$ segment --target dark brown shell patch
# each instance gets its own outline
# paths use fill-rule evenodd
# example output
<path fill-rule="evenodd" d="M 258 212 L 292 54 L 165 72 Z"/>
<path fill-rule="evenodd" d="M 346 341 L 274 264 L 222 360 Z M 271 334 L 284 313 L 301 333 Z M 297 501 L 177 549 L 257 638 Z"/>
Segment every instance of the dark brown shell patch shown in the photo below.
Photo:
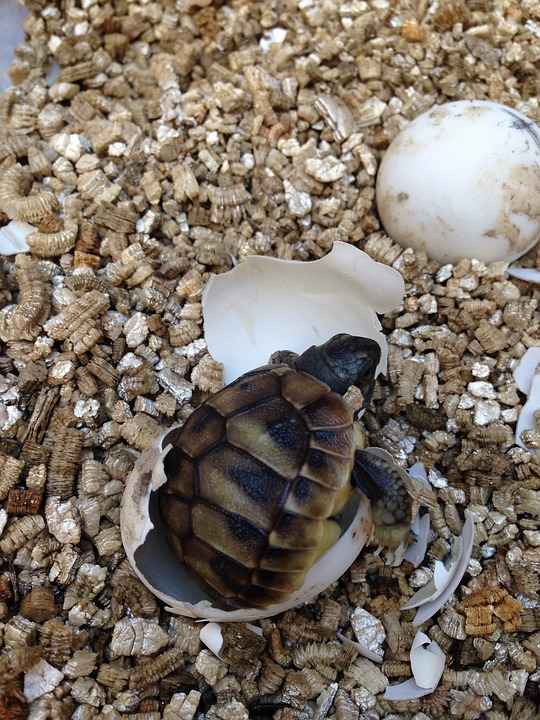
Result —
<path fill-rule="evenodd" d="M 167 484 L 163 489 L 164 493 L 170 494 L 174 493 L 186 498 L 193 497 L 195 482 L 195 467 L 193 463 L 184 453 L 180 448 L 172 448 L 165 457 L 164 462 L 164 470 L 168 480 Z"/>
<path fill-rule="evenodd" d="M 245 378 L 241 378 L 207 400 L 205 404 L 215 409 L 222 415 L 227 417 L 266 399 L 279 396 L 280 388 L 280 378 L 272 373 L 252 374 Z"/>
<path fill-rule="evenodd" d="M 238 512 L 248 519 L 258 524 L 266 529 L 270 529 L 275 519 L 275 513 L 279 506 L 279 499 L 288 486 L 283 478 L 273 470 L 244 452 L 228 444 L 211 452 L 199 462 L 199 492 L 201 497 L 229 512 Z"/>
<path fill-rule="evenodd" d="M 307 455 L 306 460 L 301 469 L 301 474 L 319 484 L 331 489 L 338 490 L 349 481 L 351 466 L 351 461 L 343 457 L 330 455 L 318 449 L 309 448 Z"/>
<path fill-rule="evenodd" d="M 315 519 L 320 519 L 328 517 L 328 509 L 333 505 L 335 498 L 335 490 L 324 487 L 306 477 L 299 476 L 292 487 L 285 504 L 285 509 L 292 513 Z"/>
<path fill-rule="evenodd" d="M 222 440 L 225 430 L 225 422 L 222 416 L 216 411 L 207 405 L 203 404 L 198 411 L 193 413 L 186 422 L 182 429 L 182 433 L 179 439 L 179 444 L 186 454 L 194 458 L 199 456 L 206 452 Z"/>

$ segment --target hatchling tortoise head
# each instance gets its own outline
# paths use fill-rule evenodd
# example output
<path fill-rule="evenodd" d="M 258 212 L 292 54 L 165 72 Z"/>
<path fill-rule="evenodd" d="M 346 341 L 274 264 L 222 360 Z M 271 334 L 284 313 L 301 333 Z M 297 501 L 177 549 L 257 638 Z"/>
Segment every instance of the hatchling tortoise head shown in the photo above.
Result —
<path fill-rule="evenodd" d="M 403 522 L 406 492 L 399 474 L 383 454 L 357 448 L 353 423 L 353 412 L 341 397 L 352 384 L 361 388 L 366 405 L 370 400 L 380 356 L 379 344 L 370 339 L 339 334 L 320 346 L 313 346 L 300 355 L 285 351 L 274 354 L 270 364 L 247 373 L 202 403 L 171 437 L 171 448 L 163 461 L 167 480 L 159 489 L 159 506 L 174 553 L 202 582 L 207 591 L 227 607 L 266 607 L 285 600 L 289 594 L 300 588 L 309 569 L 337 540 L 342 531 L 338 521 L 355 488 L 374 501 L 384 498 L 385 509 L 392 511 L 396 522 Z"/>

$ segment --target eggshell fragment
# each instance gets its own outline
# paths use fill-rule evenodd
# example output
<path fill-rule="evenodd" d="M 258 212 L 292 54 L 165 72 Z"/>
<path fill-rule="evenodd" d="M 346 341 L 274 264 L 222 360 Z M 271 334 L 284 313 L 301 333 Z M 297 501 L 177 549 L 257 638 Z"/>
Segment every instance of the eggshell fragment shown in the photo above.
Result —
<path fill-rule="evenodd" d="M 540 270 L 533 268 L 528 268 L 515 266 L 513 267 L 509 267 L 507 270 L 508 275 L 527 282 L 540 283 Z"/>
<path fill-rule="evenodd" d="M 223 638 L 219 624 L 214 622 L 209 622 L 200 630 L 200 639 L 217 657 L 221 659 L 219 654 L 223 645 Z"/>
<path fill-rule="evenodd" d="M 367 658 L 374 662 L 378 663 L 382 663 L 383 659 L 383 653 L 382 648 L 376 648 L 381 651 L 380 653 L 376 652 L 368 647 L 368 645 L 358 642 L 351 640 L 341 633 L 337 633 L 337 637 L 344 643 L 357 649 L 358 653 L 362 656 Z"/>
<path fill-rule="evenodd" d="M 540 130 L 532 121 L 514 109 L 492 102 L 463 100 L 436 106 L 418 117 L 401 131 L 391 144 L 383 158 L 377 180 L 376 197 L 379 213 L 387 233 L 402 246 L 426 251 L 430 257 L 442 263 L 456 262 L 461 258 L 476 258 L 485 262 L 516 259 L 530 249 L 540 237 Z"/>
<path fill-rule="evenodd" d="M 229 272 L 212 277 L 205 289 L 202 300 L 205 332 L 208 348 L 213 358 L 224 365 L 224 378 L 226 385 L 244 373 L 267 363 L 270 355 L 280 349 L 301 353 L 313 344 L 321 344 L 337 333 L 348 333 L 371 338 L 379 342 L 382 352 L 378 372 L 386 372 L 387 344 L 377 315 L 399 307 L 404 297 L 404 280 L 399 272 L 374 260 L 364 252 L 347 243 L 335 242 L 331 251 L 323 258 L 311 262 L 281 260 L 262 256 L 250 256 Z"/>
<path fill-rule="evenodd" d="M 405 552 L 403 558 L 411 563 L 414 567 L 418 567 L 424 559 L 426 553 L 430 531 L 430 516 L 428 512 L 423 515 L 417 515 L 411 527 L 412 531 L 416 536 L 415 542 L 410 545 Z"/>
<path fill-rule="evenodd" d="M 521 358 L 513 373 L 515 381 L 519 390 L 527 395 L 530 393 L 532 382 L 536 372 L 538 365 L 540 365 L 540 347 L 530 347 Z"/>
<path fill-rule="evenodd" d="M 434 689 L 419 687 L 413 679 L 408 680 L 395 685 L 391 685 L 386 688 L 384 695 L 384 699 L 395 701 L 416 699 L 432 693 Z"/>
<path fill-rule="evenodd" d="M 523 432 L 530 430 L 535 430 L 537 427 L 536 414 L 540 409 L 540 368 L 536 368 L 529 390 L 528 398 L 519 415 L 516 430 L 516 443 L 521 447 L 526 449 L 527 447 L 522 439 Z"/>
<path fill-rule="evenodd" d="M 474 538 L 474 524 L 472 514 L 466 511 L 466 517 L 461 535 L 453 541 L 452 556 L 448 569 L 441 561 L 435 561 L 434 575 L 432 580 L 412 597 L 401 609 L 404 610 L 419 607 L 413 622 L 414 625 L 420 625 L 438 612 L 450 598 L 459 584 L 468 566 L 472 550 Z"/>
<path fill-rule="evenodd" d="M 419 687 L 434 689 L 438 684 L 443 672 L 446 660 L 446 656 L 438 644 L 421 631 L 418 631 L 413 641 L 410 653 L 411 668 L 413 673 L 414 680 Z"/>
<path fill-rule="evenodd" d="M 355 504 L 351 508 L 352 520 L 340 538 L 329 551 L 319 559 L 307 574 L 303 586 L 289 596 L 288 600 L 265 609 L 251 608 L 236 610 L 224 610 L 213 605 L 212 600 L 199 586 L 197 581 L 177 559 L 168 544 L 162 521 L 157 511 L 156 492 L 166 480 L 162 461 L 171 446 L 167 439 L 178 426 L 171 428 L 156 442 L 141 454 L 127 480 L 122 500 L 120 522 L 122 538 L 127 557 L 139 579 L 160 599 L 167 604 L 170 613 L 214 621 L 251 621 L 272 616 L 313 599 L 344 573 L 354 561 L 373 531 L 368 499 L 361 495 L 355 497 Z"/>
<path fill-rule="evenodd" d="M 401 683 L 387 687 L 383 698 L 390 700 L 404 700 L 415 699 L 431 693 L 437 686 L 443 673 L 446 662 L 446 656 L 438 644 L 423 633 L 418 631 L 413 641 L 410 652 L 410 659 L 413 678 Z"/>
<path fill-rule="evenodd" d="M 452 575 L 451 570 L 447 569 L 442 561 L 435 561 L 432 580 L 424 586 L 416 593 L 412 597 L 409 601 L 402 606 L 402 610 L 406 610 L 418 607 L 429 601 L 433 601 L 441 595 L 448 583 Z"/>
<path fill-rule="evenodd" d="M 29 252 L 30 249 L 25 239 L 31 234 L 36 231 L 35 227 L 27 223 L 19 221 L 13 220 L 0 229 L 0 255 L 16 255 L 14 254 Z"/>

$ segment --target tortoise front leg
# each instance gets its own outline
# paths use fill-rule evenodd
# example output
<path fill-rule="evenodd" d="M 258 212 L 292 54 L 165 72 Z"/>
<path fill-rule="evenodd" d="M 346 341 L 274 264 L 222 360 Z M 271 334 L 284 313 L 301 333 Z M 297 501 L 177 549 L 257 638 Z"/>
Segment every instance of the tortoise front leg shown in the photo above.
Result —
<path fill-rule="evenodd" d="M 358 449 L 355 453 L 355 460 L 351 478 L 351 482 L 355 488 L 364 494 L 373 502 L 383 501 L 386 510 L 392 514 L 398 522 L 410 515 L 411 501 L 408 489 L 410 485 L 408 475 L 392 458 L 390 454 L 381 448 L 370 447 L 365 449 Z"/>
<path fill-rule="evenodd" d="M 375 537 L 380 544 L 395 547 L 408 538 L 415 508 L 413 500 L 412 484 L 408 473 L 396 463 L 388 452 L 379 448 L 358 449 L 355 454 L 355 460 L 351 476 L 351 483 L 354 488 L 368 497 L 372 504 L 372 512 L 375 523 Z"/>

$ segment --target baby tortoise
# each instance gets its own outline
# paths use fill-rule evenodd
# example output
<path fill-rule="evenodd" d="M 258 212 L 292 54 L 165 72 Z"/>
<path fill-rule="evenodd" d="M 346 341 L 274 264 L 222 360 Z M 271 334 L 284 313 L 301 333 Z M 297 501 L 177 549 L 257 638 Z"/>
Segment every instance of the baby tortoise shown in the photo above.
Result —
<path fill-rule="evenodd" d="M 264 607 L 285 600 L 289 594 L 302 586 L 306 574 L 321 555 L 335 543 L 342 531 L 335 519 L 348 502 L 353 487 L 373 501 L 382 500 L 396 522 L 404 521 L 409 506 L 401 469 L 393 465 L 389 455 L 378 449 L 358 449 L 353 426 L 353 412 L 341 397 L 353 383 L 362 390 L 366 406 L 371 397 L 381 349 L 376 341 L 339 333 L 321 346 L 313 346 L 300 355 L 285 351 L 272 355 L 272 363 L 247 373 L 205 401 L 170 438 L 172 447 L 163 461 L 167 481 L 159 490 L 160 509 L 174 553 L 203 581 L 208 590 L 232 607 Z"/>

